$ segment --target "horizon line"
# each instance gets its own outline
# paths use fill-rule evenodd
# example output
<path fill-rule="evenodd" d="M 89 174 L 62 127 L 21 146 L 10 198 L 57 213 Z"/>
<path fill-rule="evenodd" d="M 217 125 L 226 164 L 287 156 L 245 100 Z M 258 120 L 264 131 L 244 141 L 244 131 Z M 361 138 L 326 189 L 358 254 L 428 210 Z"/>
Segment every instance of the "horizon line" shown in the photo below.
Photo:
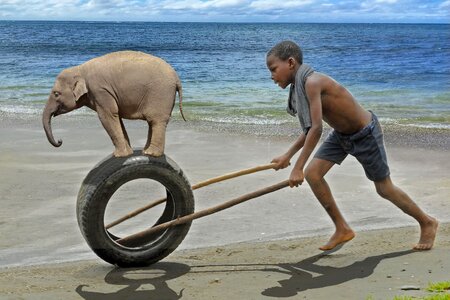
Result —
<path fill-rule="evenodd" d="M 219 24 L 386 24 L 423 25 L 450 25 L 450 21 L 448 22 L 415 22 L 411 21 L 405 22 L 382 22 L 374 21 L 370 22 L 354 21 L 338 21 L 330 22 L 288 21 L 279 22 L 275 21 L 270 22 L 260 21 L 151 21 L 133 20 L 129 21 L 115 20 L 52 20 L 30 19 L 0 19 L 0 22 L 81 22 L 104 23 L 176 23 L 174 24 L 181 23 Z"/>

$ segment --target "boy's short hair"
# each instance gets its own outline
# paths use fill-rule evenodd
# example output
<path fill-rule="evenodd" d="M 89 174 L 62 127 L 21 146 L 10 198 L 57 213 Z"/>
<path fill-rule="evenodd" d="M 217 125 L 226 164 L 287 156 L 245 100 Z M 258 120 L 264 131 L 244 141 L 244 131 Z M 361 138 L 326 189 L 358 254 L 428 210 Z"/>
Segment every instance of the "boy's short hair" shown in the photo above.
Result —
<path fill-rule="evenodd" d="M 303 64 L 303 56 L 301 48 L 294 42 L 290 41 L 282 41 L 274 46 L 267 54 L 267 58 L 271 55 L 273 55 L 279 58 L 284 61 L 288 59 L 290 58 L 288 57 L 293 57 L 300 65 Z"/>

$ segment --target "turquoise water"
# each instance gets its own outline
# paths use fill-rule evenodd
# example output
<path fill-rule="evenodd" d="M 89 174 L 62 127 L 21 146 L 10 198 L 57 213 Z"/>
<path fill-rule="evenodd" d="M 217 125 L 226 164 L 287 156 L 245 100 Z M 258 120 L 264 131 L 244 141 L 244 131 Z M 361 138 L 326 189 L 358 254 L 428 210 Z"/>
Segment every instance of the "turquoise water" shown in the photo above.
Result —
<path fill-rule="evenodd" d="M 184 95 L 184 111 L 189 120 L 205 120 L 213 122 L 256 124 L 278 124 L 297 121 L 285 113 L 287 90 L 282 90 L 272 82 L 265 64 L 265 53 L 277 42 L 286 39 L 294 40 L 302 46 L 305 61 L 317 70 L 328 74 L 345 85 L 366 108 L 374 110 L 382 121 L 407 125 L 444 128 L 450 128 L 450 25 L 420 24 L 248 24 L 216 23 L 174 23 L 40 22 L 20 22 L 0 21 L 0 114 L 39 115 L 57 74 L 64 68 L 79 64 L 89 59 L 109 52 L 127 49 L 144 51 L 163 58 L 175 67 L 182 80 Z M 70 113 L 75 115 L 92 113 L 86 109 Z M 180 118 L 175 109 L 174 118 Z"/>

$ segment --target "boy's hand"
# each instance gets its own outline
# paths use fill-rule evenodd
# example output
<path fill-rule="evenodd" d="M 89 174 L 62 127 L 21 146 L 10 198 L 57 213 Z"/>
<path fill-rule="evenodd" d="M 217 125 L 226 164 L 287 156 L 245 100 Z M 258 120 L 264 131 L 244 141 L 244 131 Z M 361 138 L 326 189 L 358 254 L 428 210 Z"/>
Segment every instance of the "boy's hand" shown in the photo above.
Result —
<path fill-rule="evenodd" d="M 276 163 L 277 165 L 273 168 L 276 170 L 283 169 L 289 166 L 290 164 L 290 158 L 287 154 L 283 154 L 285 155 L 282 155 L 273 159 L 271 162 L 272 163 Z"/>
<path fill-rule="evenodd" d="M 289 179 L 289 185 L 291 188 L 296 187 L 297 187 L 303 183 L 304 179 L 304 174 L 303 169 L 298 169 L 294 168 L 291 173 Z"/>

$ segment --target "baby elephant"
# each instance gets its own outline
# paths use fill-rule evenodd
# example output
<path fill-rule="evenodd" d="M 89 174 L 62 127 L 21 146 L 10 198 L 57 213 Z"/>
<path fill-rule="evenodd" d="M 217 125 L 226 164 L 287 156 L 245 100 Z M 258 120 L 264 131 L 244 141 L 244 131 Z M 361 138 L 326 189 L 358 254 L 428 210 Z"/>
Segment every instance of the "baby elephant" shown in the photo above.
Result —
<path fill-rule="evenodd" d="M 57 77 L 44 110 L 42 119 L 45 132 L 50 143 L 56 147 L 61 146 L 62 141 L 55 142 L 51 128 L 51 117 L 66 113 L 81 107 L 86 106 L 97 112 L 99 119 L 109 135 L 115 147 L 114 156 L 119 157 L 127 156 L 133 153 L 122 119 L 139 119 L 146 120 L 149 126 L 147 142 L 142 153 L 153 156 L 161 156 L 164 152 L 166 126 L 170 118 L 173 109 L 177 90 L 179 95 L 179 107 L 182 116 L 185 120 L 182 110 L 182 89 L 180 80 L 174 69 L 162 59 L 141 52 L 129 51 L 119 51 L 95 58 L 80 65 L 63 70 Z"/>

